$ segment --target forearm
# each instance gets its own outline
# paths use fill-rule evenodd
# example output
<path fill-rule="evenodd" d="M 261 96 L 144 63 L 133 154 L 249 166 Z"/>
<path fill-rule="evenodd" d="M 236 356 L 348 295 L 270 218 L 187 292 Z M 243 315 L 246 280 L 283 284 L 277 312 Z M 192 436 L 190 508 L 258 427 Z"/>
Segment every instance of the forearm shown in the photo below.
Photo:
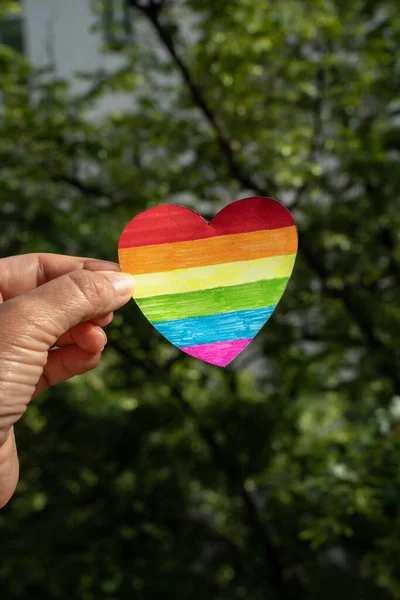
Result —
<path fill-rule="evenodd" d="M 12 428 L 4 444 L 0 448 L 0 508 L 5 506 L 12 496 L 17 485 L 19 472 L 19 466 L 13 429 Z"/>

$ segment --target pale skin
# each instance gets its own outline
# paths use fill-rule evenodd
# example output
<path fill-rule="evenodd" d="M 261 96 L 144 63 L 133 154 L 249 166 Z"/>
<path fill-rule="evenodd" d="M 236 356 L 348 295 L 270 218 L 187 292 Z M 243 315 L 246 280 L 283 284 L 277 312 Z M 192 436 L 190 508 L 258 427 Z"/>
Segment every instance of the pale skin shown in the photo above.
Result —
<path fill-rule="evenodd" d="M 132 296 L 134 281 L 130 275 L 120 273 L 118 264 L 95 259 L 48 254 L 29 254 L 0 259 L 0 504 L 0 509 L 12 498 L 18 482 L 19 466 L 14 431 L 14 425 L 26 411 L 30 401 L 49 387 L 98 367 L 107 339 L 102 328 L 111 322 L 114 311 L 124 305 Z"/>

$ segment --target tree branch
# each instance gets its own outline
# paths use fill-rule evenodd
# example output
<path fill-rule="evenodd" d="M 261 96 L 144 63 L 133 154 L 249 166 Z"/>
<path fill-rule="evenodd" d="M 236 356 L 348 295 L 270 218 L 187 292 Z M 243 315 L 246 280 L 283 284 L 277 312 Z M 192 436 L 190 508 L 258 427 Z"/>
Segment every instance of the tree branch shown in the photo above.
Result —
<path fill-rule="evenodd" d="M 137 0 L 131 0 L 131 5 L 134 6 L 144 13 L 151 22 L 159 37 L 179 71 L 184 82 L 190 92 L 195 105 L 199 108 L 214 133 L 229 170 L 244 188 L 251 189 L 261 196 L 266 196 L 264 187 L 258 185 L 249 175 L 245 170 L 236 157 L 232 149 L 230 141 L 227 136 L 215 113 L 209 105 L 200 87 L 194 81 L 185 63 L 178 53 L 172 38 L 165 28 L 160 23 L 159 16 L 161 5 L 154 11 L 154 4 L 151 2 L 145 5 L 138 4 Z M 272 188 L 273 184 L 271 182 L 267 184 Z"/>
<path fill-rule="evenodd" d="M 262 578 L 267 588 L 267 592 L 271 592 L 271 588 L 275 590 L 277 600 L 300 600 L 304 597 L 300 592 L 297 582 L 293 580 L 290 591 L 284 577 L 284 569 L 277 551 L 270 539 L 251 494 L 246 490 L 244 478 L 239 466 L 231 462 L 230 458 L 226 456 L 216 438 L 215 431 L 203 422 L 191 404 L 184 396 L 180 387 L 171 377 L 171 367 L 177 360 L 173 359 L 165 369 L 148 361 L 145 366 L 150 379 L 155 371 L 170 381 L 171 396 L 175 399 L 183 411 L 191 420 L 195 424 L 200 436 L 206 444 L 214 463 L 225 475 L 232 488 L 237 489 L 242 499 L 249 527 L 260 541 L 268 566 L 267 573 L 263 568 Z M 131 365 L 132 358 L 127 350 L 120 346 L 114 346 L 117 352 Z M 235 547 L 235 551 L 240 551 Z"/>
<path fill-rule="evenodd" d="M 159 16 L 160 10 L 155 11 L 149 4 L 139 6 L 136 0 L 132 0 L 132 6 L 136 6 L 150 21 L 182 77 L 183 81 L 189 90 L 195 105 L 199 108 L 207 122 L 213 130 L 232 177 L 238 181 L 243 187 L 252 190 L 261 196 L 269 196 L 266 190 L 250 177 L 241 164 L 239 164 L 232 150 L 229 139 L 220 124 L 215 113 L 209 105 L 201 89 L 194 80 L 186 64 L 178 53 L 171 35 L 160 21 Z M 383 350 L 387 357 L 387 350 L 384 344 L 374 332 L 370 322 L 363 315 L 363 308 L 356 299 L 351 288 L 346 286 L 340 296 L 349 316 L 358 327 L 372 350 Z M 330 297 L 338 298 L 337 292 L 326 286 L 325 281 L 331 274 L 320 259 L 318 252 L 303 240 L 300 250 L 309 266 L 313 271 L 323 282 L 325 291 Z M 396 362 L 389 355 L 383 366 L 384 372 L 394 384 L 396 391 L 400 394 L 400 376 Z M 321 124 L 321 110 L 320 99 L 316 102 L 315 123 L 318 128 Z M 298 191 L 294 202 L 298 204 L 307 187 L 307 182 Z M 310 150 L 310 156 L 314 156 L 316 140 L 313 140 Z M 322 71 L 318 72 L 318 79 L 321 86 Z"/>
<path fill-rule="evenodd" d="M 380 351 L 385 358 L 380 366 L 383 374 L 394 383 L 396 390 L 400 390 L 400 372 L 392 354 L 388 354 L 388 350 L 383 342 L 376 334 L 368 316 L 361 302 L 357 300 L 355 293 L 352 287 L 348 285 L 344 285 L 340 291 L 333 290 L 326 284 L 330 274 L 323 261 L 311 248 L 307 239 L 302 240 L 302 252 L 310 268 L 316 273 L 323 284 L 324 292 L 331 297 L 341 301 L 350 317 L 357 326 L 360 331 L 365 342 L 373 352 Z"/>
<path fill-rule="evenodd" d="M 268 569 L 263 578 L 269 589 L 273 588 L 279 600 L 302 599 L 302 593 L 299 583 L 293 580 L 289 586 L 284 574 L 284 567 L 276 547 L 271 540 L 271 536 L 262 520 L 255 502 L 245 486 L 244 478 L 238 466 L 232 463 L 222 450 L 211 427 L 204 425 L 191 404 L 185 398 L 180 388 L 174 382 L 171 387 L 171 391 L 183 410 L 194 422 L 201 436 L 207 445 L 216 465 L 223 470 L 232 486 L 238 488 L 246 511 L 248 524 L 260 540 Z"/>
<path fill-rule="evenodd" d="M 50 174 L 49 177 L 52 182 L 57 183 L 64 183 L 74 188 L 78 191 L 83 195 L 97 197 L 97 198 L 102 197 L 108 198 L 112 201 L 114 201 L 113 196 L 109 193 L 96 184 L 92 183 L 87 183 L 75 176 L 63 174 L 59 174 L 55 175 Z"/>

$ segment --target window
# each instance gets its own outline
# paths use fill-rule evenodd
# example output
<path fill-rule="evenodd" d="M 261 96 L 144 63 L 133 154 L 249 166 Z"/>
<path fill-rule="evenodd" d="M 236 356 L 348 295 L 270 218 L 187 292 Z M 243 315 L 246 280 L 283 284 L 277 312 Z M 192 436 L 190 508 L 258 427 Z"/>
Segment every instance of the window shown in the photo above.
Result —
<path fill-rule="evenodd" d="M 23 55 L 24 49 L 23 20 L 22 9 L 19 2 L 13 2 L 14 11 L 0 17 L 0 44 L 9 46 Z"/>
<path fill-rule="evenodd" d="M 132 36 L 132 20 L 133 12 L 129 4 L 128 0 L 105 0 L 104 4 L 103 19 L 104 32 L 106 41 L 111 44 L 129 42 Z"/>

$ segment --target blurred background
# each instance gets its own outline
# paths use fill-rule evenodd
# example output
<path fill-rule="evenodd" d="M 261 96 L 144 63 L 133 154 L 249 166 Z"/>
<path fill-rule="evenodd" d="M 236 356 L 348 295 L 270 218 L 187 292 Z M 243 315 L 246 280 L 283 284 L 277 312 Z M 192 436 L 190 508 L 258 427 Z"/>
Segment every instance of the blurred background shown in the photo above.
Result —
<path fill-rule="evenodd" d="M 9 600 L 111 600 L 169 598 L 229 600 L 400 599 L 400 242 L 399 168 L 400 164 L 400 14 L 396 0 L 27 0 L 20 2 L 0 0 L 0 255 L 40 252 L 72 253 L 117 261 L 117 241 L 126 223 L 144 208 L 171 201 L 192 207 L 209 219 L 230 201 L 254 195 L 274 196 L 291 209 L 299 227 L 300 247 L 294 274 L 277 311 L 251 346 L 226 370 L 206 365 L 173 349 L 148 323 L 132 302 L 118 313 L 108 331 L 109 342 L 100 369 L 53 389 L 33 403 L 16 428 L 22 475 L 16 496 L 0 514 L 0 596 Z"/>

